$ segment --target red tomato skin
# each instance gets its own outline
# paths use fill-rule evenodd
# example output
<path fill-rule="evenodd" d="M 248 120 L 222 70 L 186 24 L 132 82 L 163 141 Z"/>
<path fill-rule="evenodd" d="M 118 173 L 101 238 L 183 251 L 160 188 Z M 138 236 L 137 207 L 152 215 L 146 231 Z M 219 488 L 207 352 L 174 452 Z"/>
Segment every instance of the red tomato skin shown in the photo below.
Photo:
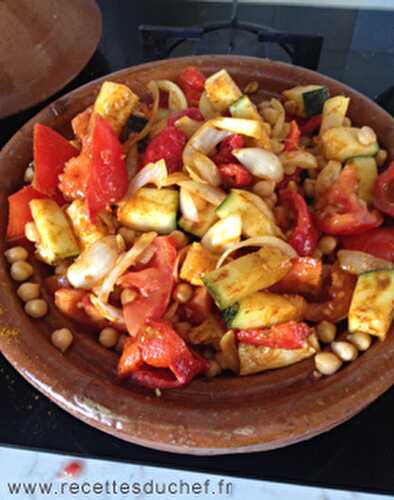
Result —
<path fill-rule="evenodd" d="M 290 123 L 290 128 L 287 138 L 286 136 L 285 142 L 284 151 L 292 151 L 297 149 L 298 148 L 301 135 L 301 132 L 299 127 L 296 121 L 292 120 Z"/>
<path fill-rule="evenodd" d="M 322 120 L 322 115 L 320 114 L 312 117 L 306 120 L 302 121 L 299 118 L 299 127 L 302 135 L 305 135 L 310 134 L 314 132 L 320 127 Z"/>
<path fill-rule="evenodd" d="M 172 173 L 180 170 L 182 165 L 182 153 L 187 141 L 186 135 L 180 130 L 173 126 L 168 126 L 151 140 L 145 151 L 143 158 L 143 165 L 156 162 L 162 159 L 165 160 L 168 172 Z"/>
<path fill-rule="evenodd" d="M 7 240 L 11 241 L 25 238 L 25 225 L 33 220 L 29 204 L 31 200 L 38 199 L 47 198 L 47 196 L 39 192 L 31 186 L 26 186 L 8 197 L 9 211 L 8 215 L 7 236 Z"/>
<path fill-rule="evenodd" d="M 218 167 L 223 184 L 227 187 L 233 187 L 238 188 L 245 187 L 251 185 L 253 181 L 253 177 L 247 169 L 243 166 L 239 164 L 235 163 L 228 163 L 226 164 L 219 164 Z"/>
<path fill-rule="evenodd" d="M 386 170 L 378 176 L 375 182 L 374 187 L 373 193 L 374 197 L 374 206 L 390 217 L 394 217 L 394 161 L 392 161 Z"/>
<path fill-rule="evenodd" d="M 341 238 L 341 243 L 345 249 L 365 252 L 379 258 L 394 262 L 394 227 L 380 227 L 366 232 L 361 235 L 347 236 Z"/>
<path fill-rule="evenodd" d="M 318 295 L 321 290 L 322 285 L 323 267 L 321 260 L 310 257 L 295 257 L 292 261 L 293 266 L 284 278 L 269 289 L 274 293 L 287 294 L 299 294 L 314 297 Z"/>
<path fill-rule="evenodd" d="M 58 191 L 59 175 L 63 172 L 66 162 L 79 154 L 79 150 L 73 146 L 61 135 L 57 132 L 46 126 L 38 123 L 34 126 L 33 147 L 35 172 L 32 185 L 38 191 L 50 197 L 54 196 Z"/>
<path fill-rule="evenodd" d="M 108 208 L 109 205 L 118 201 L 123 197 L 127 190 L 128 182 L 127 170 L 121 145 L 117 136 L 109 123 L 98 114 L 95 119 L 95 125 L 93 130 L 92 145 L 92 160 L 87 189 L 87 207 L 90 220 L 94 222 L 98 214 L 102 211 Z"/>
<path fill-rule="evenodd" d="M 292 350 L 302 348 L 305 340 L 307 338 L 313 333 L 306 323 L 298 323 L 294 321 L 275 325 L 268 329 L 251 329 L 241 330 L 237 332 L 237 338 L 239 342 L 250 344 L 257 346 L 261 346 L 273 348 L 279 348 Z"/>
<path fill-rule="evenodd" d="M 211 158 L 217 165 L 231 163 L 235 164 L 239 164 L 238 160 L 232 153 L 233 150 L 243 148 L 245 143 L 243 137 L 234 133 L 233 135 L 227 137 L 221 142 L 219 146 L 219 151 Z"/>
<path fill-rule="evenodd" d="M 198 108 L 190 107 L 192 108 L 188 108 L 185 110 L 181 111 L 172 113 L 169 117 L 167 123 L 168 126 L 174 126 L 176 121 L 185 116 L 186 116 L 196 121 L 204 121 L 204 118 Z"/>
<path fill-rule="evenodd" d="M 177 82 L 183 91 L 190 106 L 198 106 L 201 96 L 203 92 L 206 78 L 199 68 L 193 66 L 189 66 L 182 70 L 178 77 Z"/>

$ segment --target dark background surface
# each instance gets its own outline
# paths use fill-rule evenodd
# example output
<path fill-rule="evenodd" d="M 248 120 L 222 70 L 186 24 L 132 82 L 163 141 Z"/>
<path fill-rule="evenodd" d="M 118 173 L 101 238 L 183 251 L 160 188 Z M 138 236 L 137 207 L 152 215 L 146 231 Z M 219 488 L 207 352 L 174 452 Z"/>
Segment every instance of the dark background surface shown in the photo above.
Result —
<path fill-rule="evenodd" d="M 125 443 L 95 430 L 65 413 L 32 388 L 1 357 L 0 362 L 0 443 L 125 461 L 256 478 L 394 494 L 394 390 L 392 389 L 359 415 L 334 430 L 306 442 L 279 450 L 264 453 L 214 457 L 192 457 L 162 453 Z M 242 4 L 239 8 L 239 19 L 269 25 L 277 29 L 324 35 L 324 42 L 319 70 L 354 87 L 373 98 L 394 84 L 394 11 L 363 11 L 297 7 L 273 7 Z M 62 91 L 60 95 L 104 74 L 148 60 L 142 49 L 137 28 L 138 24 L 192 25 L 230 18 L 230 5 L 224 4 L 154 0 L 133 1 L 121 0 L 98 0 L 103 13 L 103 36 L 97 51 L 83 72 Z M 235 53 L 272 58 L 288 61 L 288 56 L 276 47 L 265 48 L 250 35 L 238 33 L 235 38 Z M 0 120 L 0 146 L 25 122 L 47 103 L 8 119 Z M 229 31 L 207 37 L 200 49 L 200 53 L 228 53 Z M 192 44 L 186 42 L 174 55 L 192 54 Z"/>

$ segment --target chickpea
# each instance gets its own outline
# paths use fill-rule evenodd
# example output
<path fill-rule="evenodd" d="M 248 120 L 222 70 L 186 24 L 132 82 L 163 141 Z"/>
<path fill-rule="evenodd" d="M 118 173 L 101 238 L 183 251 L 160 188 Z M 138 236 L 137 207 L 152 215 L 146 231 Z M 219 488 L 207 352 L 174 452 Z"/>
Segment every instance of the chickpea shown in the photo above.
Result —
<path fill-rule="evenodd" d="M 335 354 L 328 352 L 322 352 L 317 354 L 316 354 L 314 359 L 315 361 L 315 366 L 318 371 L 323 375 L 331 375 L 335 373 L 342 366 L 342 362 Z"/>
<path fill-rule="evenodd" d="M 317 336 L 320 341 L 327 344 L 332 342 L 335 340 L 336 334 L 336 325 L 333 323 L 323 320 L 317 324 L 316 329 Z"/>
<path fill-rule="evenodd" d="M 63 353 L 70 347 L 73 341 L 73 335 L 71 331 L 67 328 L 62 328 L 60 329 L 54 330 L 51 337 L 52 344 L 59 350 Z"/>
<path fill-rule="evenodd" d="M 337 240 L 335 237 L 326 235 L 322 237 L 321 237 L 318 243 L 318 248 L 319 248 L 323 255 L 328 255 L 334 251 L 337 245 Z"/>
<path fill-rule="evenodd" d="M 272 193 L 270 196 L 265 198 L 265 201 L 270 208 L 272 208 L 277 204 L 278 198 L 276 194 L 277 193 Z"/>
<path fill-rule="evenodd" d="M 211 378 L 218 376 L 221 372 L 222 371 L 221 367 L 217 361 L 213 359 L 210 359 L 208 363 L 208 371 L 207 369 L 206 375 Z"/>
<path fill-rule="evenodd" d="M 25 261 L 28 257 L 28 253 L 26 249 L 24 247 L 20 246 L 16 246 L 9 249 L 4 252 L 4 254 L 9 264 L 12 264 L 18 261 Z"/>
<path fill-rule="evenodd" d="M 39 235 L 36 225 L 34 222 L 30 222 L 25 225 L 25 235 L 28 240 L 32 242 L 38 242 L 40 238 Z"/>
<path fill-rule="evenodd" d="M 372 342 L 371 336 L 365 333 L 361 332 L 356 332 L 348 335 L 347 338 L 359 351 L 364 351 L 368 350 Z"/>
<path fill-rule="evenodd" d="M 376 134 L 372 128 L 368 126 L 363 126 L 358 132 L 357 138 L 358 142 L 364 145 L 369 145 L 375 142 L 377 138 Z"/>
<path fill-rule="evenodd" d="M 193 288 L 187 283 L 181 283 L 176 286 L 176 287 L 174 291 L 174 300 L 176 300 L 182 304 L 187 302 L 192 298 L 193 294 Z"/>
<path fill-rule="evenodd" d="M 25 305 L 25 312 L 30 316 L 37 319 L 42 317 L 46 315 L 48 311 L 48 306 L 45 300 L 41 299 L 32 299 L 34 300 L 29 300 Z"/>
<path fill-rule="evenodd" d="M 177 333 L 182 337 L 186 337 L 191 328 L 191 324 L 185 321 L 181 321 L 183 322 L 177 322 L 174 326 Z"/>
<path fill-rule="evenodd" d="M 348 342 L 344 341 L 331 342 L 331 347 L 334 353 L 343 361 L 348 362 L 352 361 L 356 359 L 358 355 L 358 351 L 354 345 Z"/>
<path fill-rule="evenodd" d="M 253 187 L 253 192 L 263 198 L 270 196 L 274 192 L 275 186 L 275 182 L 271 180 L 264 180 L 256 183 Z"/>
<path fill-rule="evenodd" d="M 25 281 L 32 276 L 33 272 L 33 267 L 28 262 L 22 261 L 17 261 L 12 264 L 10 269 L 10 273 L 13 280 L 19 282 Z"/>
<path fill-rule="evenodd" d="M 124 240 L 126 244 L 126 245 L 131 246 L 134 242 L 136 238 L 136 234 L 135 231 L 126 227 L 120 227 L 118 231 L 118 232 L 122 237 Z"/>
<path fill-rule="evenodd" d="M 34 283 L 30 282 L 25 282 L 19 286 L 17 290 L 17 294 L 21 299 L 22 301 L 27 302 L 31 300 L 39 298 L 40 292 L 40 288 L 39 284 Z"/>
<path fill-rule="evenodd" d="M 99 335 L 99 343 L 102 345 L 107 348 L 111 348 L 115 347 L 119 339 L 119 333 L 113 328 L 108 327 L 101 330 L 101 331 Z"/>
<path fill-rule="evenodd" d="M 284 167 L 284 173 L 287 175 L 293 175 L 296 171 L 297 167 L 293 165 L 289 165 Z"/>
<path fill-rule="evenodd" d="M 379 149 L 379 150 L 375 157 L 378 167 L 382 167 L 385 163 L 387 159 L 388 154 L 386 150 L 382 149 Z"/>
<path fill-rule="evenodd" d="M 315 185 L 316 181 L 314 179 L 306 178 L 303 184 L 304 191 L 307 197 L 313 198 L 315 189 Z"/>
<path fill-rule="evenodd" d="M 34 175 L 34 169 L 30 166 L 28 166 L 25 171 L 24 176 L 24 180 L 26 183 L 30 183 L 33 181 Z"/>
<path fill-rule="evenodd" d="M 121 300 L 122 305 L 124 305 L 131 302 L 135 300 L 138 294 L 138 293 L 136 290 L 132 289 L 124 289 L 121 294 L 120 300 Z"/>
<path fill-rule="evenodd" d="M 188 243 L 188 238 L 182 231 L 176 230 L 172 232 L 171 231 L 170 235 L 173 239 L 177 248 L 180 249 L 187 245 Z"/>

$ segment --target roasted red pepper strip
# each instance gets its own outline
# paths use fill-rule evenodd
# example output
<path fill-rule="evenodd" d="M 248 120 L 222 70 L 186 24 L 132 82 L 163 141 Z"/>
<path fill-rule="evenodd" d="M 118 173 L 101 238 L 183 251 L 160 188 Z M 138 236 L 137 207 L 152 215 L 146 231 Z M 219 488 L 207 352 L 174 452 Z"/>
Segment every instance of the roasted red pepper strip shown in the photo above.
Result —
<path fill-rule="evenodd" d="M 165 322 L 148 321 L 135 339 L 130 338 L 126 342 L 118 367 L 118 375 L 122 378 L 135 374 L 139 382 L 150 388 L 161 387 L 172 387 L 189 383 L 196 375 L 206 369 L 206 363 L 189 349 L 181 337 Z M 169 369 L 164 372 L 160 371 L 152 372 L 143 366 L 159 369 Z M 172 372 L 173 378 L 169 377 Z"/>
<path fill-rule="evenodd" d="M 268 329 L 250 329 L 237 331 L 237 335 L 238 342 L 250 344 L 257 346 L 261 346 L 273 348 L 290 349 L 298 349 L 303 347 L 305 339 L 309 337 L 312 333 L 312 331 L 307 324 L 290 321 L 289 322 L 275 325 Z"/>
<path fill-rule="evenodd" d="M 181 169 L 182 163 L 182 153 L 187 140 L 186 135 L 180 130 L 173 126 L 168 126 L 152 139 L 145 151 L 143 159 L 143 165 L 156 162 L 162 159 L 165 160 L 167 169 L 170 174 Z"/>
<path fill-rule="evenodd" d="M 243 166 L 239 164 L 235 163 L 228 163 L 226 164 L 219 164 L 218 167 L 222 181 L 225 186 L 230 188 L 233 187 L 239 188 L 249 186 L 253 181 L 253 177 L 247 169 Z"/>
<path fill-rule="evenodd" d="M 177 82 L 183 91 L 190 106 L 198 106 L 200 98 L 204 90 L 205 81 L 206 79 L 203 73 L 198 68 L 194 66 L 190 66 L 182 70 L 178 77 Z"/>
<path fill-rule="evenodd" d="M 328 299 L 321 302 L 315 303 L 307 303 L 304 313 L 305 320 L 317 322 L 324 320 L 333 322 L 337 322 L 343 319 L 347 316 L 356 282 L 356 277 L 340 269 L 338 263 L 332 267 L 329 279 L 330 283 L 327 291 Z"/>
<path fill-rule="evenodd" d="M 297 149 L 298 148 L 301 135 L 301 132 L 299 127 L 296 121 L 294 120 L 293 119 L 290 123 L 290 129 L 288 134 L 286 138 L 285 139 L 284 151 L 292 151 Z"/>
<path fill-rule="evenodd" d="M 306 121 L 305 121 L 299 125 L 302 135 L 305 135 L 310 134 L 314 132 L 320 127 L 322 120 L 322 115 L 320 114 L 312 117 Z"/>
<path fill-rule="evenodd" d="M 351 166 L 346 166 L 331 187 L 318 198 L 316 204 L 316 221 L 319 229 L 329 234 L 340 235 L 349 235 L 360 234 L 370 229 L 380 226 L 383 222 L 383 217 L 377 210 L 369 211 L 365 202 L 357 196 L 358 178 L 356 170 Z"/>
<path fill-rule="evenodd" d="M 31 186 L 27 186 L 8 197 L 9 208 L 7 232 L 7 240 L 23 239 L 25 236 L 25 226 L 27 223 L 32 221 L 32 216 L 29 204 L 32 199 L 48 198 L 47 196 L 37 191 Z"/>
<path fill-rule="evenodd" d="M 217 165 L 221 164 L 232 163 L 239 163 L 236 157 L 231 153 L 235 149 L 244 148 L 244 140 L 242 136 L 235 134 L 225 138 L 220 144 L 218 152 L 211 158 Z"/>
<path fill-rule="evenodd" d="M 45 194 L 49 197 L 53 197 L 58 191 L 59 175 L 63 172 L 66 162 L 79 154 L 79 151 L 57 132 L 46 126 L 41 124 L 36 124 L 34 128 L 34 139 L 33 143 L 34 161 L 34 177 L 32 185 L 38 191 Z"/>
<path fill-rule="evenodd" d="M 321 260 L 310 257 L 295 257 L 292 261 L 293 266 L 285 277 L 273 286 L 270 290 L 275 293 L 288 294 L 299 294 L 314 297 L 320 293 L 322 285 L 322 274 L 323 268 Z"/>
<path fill-rule="evenodd" d="M 167 122 L 168 126 L 174 126 L 176 121 L 185 116 L 186 116 L 196 121 L 204 121 L 204 118 L 199 109 L 191 107 L 182 111 L 172 113 L 169 117 Z"/>
<path fill-rule="evenodd" d="M 374 206 L 383 212 L 391 217 L 394 217 L 394 161 L 392 161 L 386 170 L 378 176 L 375 182 L 373 193 L 374 195 Z"/>
<path fill-rule="evenodd" d="M 289 208 L 290 212 L 295 213 L 295 224 L 288 238 L 289 243 L 297 252 L 300 256 L 307 256 L 312 254 L 316 247 L 319 235 L 318 231 L 313 220 L 312 216 L 304 199 L 299 193 L 287 189 L 280 192 L 280 198 L 282 203 Z"/>
<path fill-rule="evenodd" d="M 112 204 L 120 200 L 126 194 L 128 183 L 128 179 L 126 167 L 120 142 L 117 136 L 109 123 L 104 120 L 100 115 L 96 115 L 92 141 L 92 161 L 87 189 L 87 205 L 90 221 L 95 222 L 97 215 L 102 211 L 106 209 Z"/>
<path fill-rule="evenodd" d="M 365 252 L 379 258 L 394 262 L 394 227 L 380 227 L 366 232 L 360 235 L 348 236 L 341 239 L 342 244 L 345 249 Z"/>

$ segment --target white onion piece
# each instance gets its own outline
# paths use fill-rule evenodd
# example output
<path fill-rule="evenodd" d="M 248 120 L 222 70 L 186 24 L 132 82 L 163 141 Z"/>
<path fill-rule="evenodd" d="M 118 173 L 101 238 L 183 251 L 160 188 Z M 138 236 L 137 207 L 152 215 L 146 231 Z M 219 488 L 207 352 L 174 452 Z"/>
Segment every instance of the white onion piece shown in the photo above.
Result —
<path fill-rule="evenodd" d="M 209 120 L 196 131 L 188 141 L 183 151 L 183 164 L 188 166 L 192 153 L 196 150 L 206 155 L 208 155 L 213 152 L 216 146 L 227 137 L 231 135 L 231 132 L 219 130 L 213 126 L 214 120 Z"/>
<path fill-rule="evenodd" d="M 188 251 L 191 245 L 187 245 L 184 247 L 179 251 L 178 252 L 174 266 L 173 273 L 173 277 L 175 282 L 179 282 L 179 273 L 180 267 L 183 262 Z"/>
<path fill-rule="evenodd" d="M 144 166 L 131 181 L 128 188 L 127 197 L 131 196 L 137 191 L 141 188 L 148 184 L 153 184 L 161 188 L 163 180 L 167 177 L 168 174 L 165 161 L 164 160 L 160 160 L 155 163 L 150 163 Z"/>
<path fill-rule="evenodd" d="M 201 96 L 199 102 L 199 109 L 202 115 L 204 116 L 205 120 L 207 120 L 220 116 L 220 112 L 217 111 L 212 105 L 210 101 L 206 92 L 207 91 L 204 91 Z"/>
<path fill-rule="evenodd" d="M 260 247 L 269 246 L 274 247 L 278 249 L 283 253 L 289 256 L 290 258 L 297 257 L 297 254 L 293 248 L 289 244 L 282 240 L 276 237 L 272 236 L 257 236 L 243 241 L 236 244 L 226 250 L 221 256 L 218 262 L 217 261 L 216 269 L 220 268 L 230 254 L 239 249 L 250 246 L 251 247 Z"/>
<path fill-rule="evenodd" d="M 394 265 L 392 262 L 377 258 L 365 252 L 348 250 L 340 250 L 337 254 L 338 259 L 341 269 L 355 275 L 359 275 L 371 271 L 387 269 L 393 269 Z"/>
<path fill-rule="evenodd" d="M 119 326 L 126 326 L 124 318 L 122 309 L 116 307 L 109 304 L 104 303 L 98 298 L 92 294 L 90 296 L 90 300 L 92 304 L 99 314 L 106 319 L 113 323 L 115 323 Z"/>
<path fill-rule="evenodd" d="M 279 158 L 273 153 L 260 148 L 243 148 L 239 149 L 235 149 L 231 152 L 238 160 L 243 165 L 255 176 L 260 178 L 273 180 L 278 183 L 283 179 L 283 167 Z"/>
<path fill-rule="evenodd" d="M 171 113 L 169 109 L 165 108 L 161 108 L 159 107 L 156 114 L 155 119 L 155 121 L 160 121 L 164 119 L 168 119 Z"/>
<path fill-rule="evenodd" d="M 138 258 L 151 243 L 158 234 L 154 232 L 149 232 L 141 235 L 129 251 L 119 256 L 111 271 L 99 286 L 95 287 L 94 291 L 97 296 L 102 302 L 106 303 L 118 280 L 129 267 L 135 264 Z"/>
<path fill-rule="evenodd" d="M 155 81 L 150 81 L 147 86 L 148 89 L 151 94 L 153 99 L 153 103 L 151 109 L 150 115 L 148 121 L 143 129 L 138 133 L 132 136 L 125 142 L 124 146 L 126 151 L 134 144 L 138 143 L 141 140 L 147 136 L 153 124 L 157 120 L 156 115 L 159 108 L 159 104 L 160 96 L 158 87 Z"/>
<path fill-rule="evenodd" d="M 184 172 L 175 172 L 171 174 L 170 174 L 165 178 L 163 179 L 161 183 L 161 187 L 166 187 L 176 185 L 181 185 L 181 183 L 186 181 L 190 181 L 190 177 Z"/>
<path fill-rule="evenodd" d="M 222 130 L 225 130 L 233 134 L 239 134 L 256 139 L 256 145 L 260 147 L 271 149 L 271 145 L 267 134 L 267 130 L 263 121 L 259 120 L 242 118 L 226 117 L 221 117 L 211 120 L 213 126 Z"/>
<path fill-rule="evenodd" d="M 180 209 L 184 217 L 188 219 L 193 222 L 199 222 L 199 215 L 197 206 L 190 191 L 184 187 L 181 187 L 179 197 Z"/>
<path fill-rule="evenodd" d="M 126 161 L 126 165 L 128 177 L 129 180 L 133 178 L 136 174 L 138 169 L 138 149 L 137 142 L 130 147 L 130 148 L 127 154 Z"/>
<path fill-rule="evenodd" d="M 193 194 L 194 193 L 216 207 L 225 199 L 226 195 L 222 189 L 202 183 L 190 180 L 186 181 L 182 181 L 178 184 L 182 187 L 184 187 Z"/>
<path fill-rule="evenodd" d="M 242 219 L 240 215 L 236 213 L 222 219 L 217 222 L 206 232 L 201 241 L 201 244 L 209 250 L 215 253 L 220 253 L 229 245 L 233 244 L 240 239 L 242 231 Z"/>
<path fill-rule="evenodd" d="M 209 157 L 204 154 L 194 150 L 191 154 L 188 165 L 185 165 L 186 170 L 190 175 L 193 180 L 197 180 L 199 182 L 204 182 L 209 184 L 213 186 L 220 186 L 222 182 L 218 167 L 216 165 Z"/>
<path fill-rule="evenodd" d="M 323 193 L 329 189 L 339 176 L 341 172 L 342 166 L 340 162 L 334 161 L 329 161 L 326 165 L 320 172 L 316 180 L 315 187 L 315 198 Z"/>
<path fill-rule="evenodd" d="M 188 106 L 186 98 L 183 92 L 179 86 L 173 82 L 169 80 L 157 80 L 156 82 L 159 89 L 169 93 L 169 99 L 168 106 L 170 111 L 174 112 L 181 111 L 187 108 Z"/>
<path fill-rule="evenodd" d="M 184 116 L 180 118 L 174 123 L 175 127 L 179 129 L 189 138 L 202 126 L 203 122 L 191 119 L 191 118 L 187 116 Z"/>
<path fill-rule="evenodd" d="M 91 289 L 109 274 L 114 265 L 119 254 L 118 242 L 116 236 L 107 236 L 96 241 L 87 247 L 67 270 L 67 278 L 71 285 L 75 288 Z"/>

